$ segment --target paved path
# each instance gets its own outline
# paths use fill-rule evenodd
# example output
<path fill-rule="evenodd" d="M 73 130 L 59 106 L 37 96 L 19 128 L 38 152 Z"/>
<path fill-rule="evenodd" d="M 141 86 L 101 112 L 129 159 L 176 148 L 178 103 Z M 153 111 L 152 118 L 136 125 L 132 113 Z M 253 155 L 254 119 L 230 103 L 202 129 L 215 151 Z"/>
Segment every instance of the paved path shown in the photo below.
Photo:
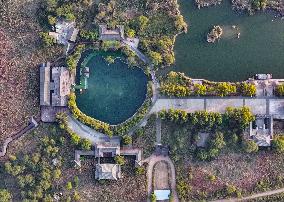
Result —
<path fill-rule="evenodd" d="M 179 202 L 178 197 L 176 189 L 176 175 L 174 165 L 171 160 L 168 156 L 164 156 L 158 155 L 158 156 L 154 154 L 148 158 L 143 161 L 144 162 L 148 163 L 147 172 L 147 184 L 148 200 L 148 202 L 153 191 L 152 189 L 153 185 L 152 186 L 153 173 L 153 169 L 156 163 L 163 161 L 167 163 L 168 163 L 170 169 L 171 175 L 170 182 L 171 192 L 173 196 L 174 202 Z"/>
<path fill-rule="evenodd" d="M 161 144 L 161 119 L 162 118 L 158 117 L 156 119 L 156 144 Z"/>
<path fill-rule="evenodd" d="M 268 196 L 276 194 L 280 194 L 280 193 L 284 192 L 284 188 L 279 189 L 260 193 L 245 197 L 241 198 L 236 198 L 228 199 L 216 200 L 211 202 L 231 202 L 240 201 L 244 201 L 257 198 L 262 197 Z"/>
<path fill-rule="evenodd" d="M 200 97 L 191 97 L 189 98 L 174 99 L 168 98 L 160 98 L 156 101 L 154 106 L 152 108 L 150 113 L 156 113 L 164 109 L 169 109 L 171 108 L 184 110 L 188 112 L 202 111 L 205 110 L 211 112 L 215 112 L 224 113 L 227 107 L 241 107 L 246 106 L 250 108 L 254 114 L 259 115 L 272 115 L 276 118 L 284 119 L 284 99 L 278 99 L 273 97 L 271 98 L 255 98 L 233 97 L 223 97 L 225 98 L 208 97 L 204 98 Z"/>
<path fill-rule="evenodd" d="M 86 138 L 86 139 L 90 140 L 93 145 L 97 143 L 105 141 L 106 138 L 108 138 L 110 137 L 93 129 L 85 125 L 76 119 L 71 115 L 68 115 L 67 118 L 67 123 L 69 128 L 79 136 L 82 138 Z"/>

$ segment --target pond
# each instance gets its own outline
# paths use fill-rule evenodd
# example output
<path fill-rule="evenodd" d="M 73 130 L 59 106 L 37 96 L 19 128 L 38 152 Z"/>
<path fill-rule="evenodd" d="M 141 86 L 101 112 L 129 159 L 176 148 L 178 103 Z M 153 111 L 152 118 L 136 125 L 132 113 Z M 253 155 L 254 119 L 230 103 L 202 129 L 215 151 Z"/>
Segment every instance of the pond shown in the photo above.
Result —
<path fill-rule="evenodd" d="M 139 68 L 129 68 L 127 64 L 118 59 L 112 65 L 107 63 L 101 54 L 97 55 L 89 51 L 88 53 L 83 54 L 83 58 L 90 57 L 87 63 L 86 61 L 86 66 L 89 67 L 90 76 L 88 79 L 88 89 L 80 93 L 80 91 L 76 91 L 77 100 L 76 100 L 78 108 L 87 115 L 110 124 L 117 124 L 122 122 L 131 117 L 143 103 L 146 97 L 147 89 L 147 78 L 143 71 Z"/>
<path fill-rule="evenodd" d="M 202 78 L 219 81 L 237 81 L 244 80 L 257 73 L 272 73 L 274 78 L 284 78 L 284 21 L 279 18 L 275 18 L 273 14 L 257 14 L 253 16 L 249 16 L 246 14 L 239 14 L 233 11 L 229 0 L 224 0 L 221 5 L 201 9 L 197 9 L 193 0 L 179 0 L 181 12 L 189 26 L 188 33 L 179 35 L 175 44 L 176 63 L 171 70 L 183 72 L 187 75 L 194 78 Z M 221 25 L 224 31 L 224 33 L 219 42 L 213 44 L 206 41 L 207 34 L 214 25 Z M 240 33 L 240 37 L 238 40 L 236 31 L 231 27 L 235 24 Z"/>

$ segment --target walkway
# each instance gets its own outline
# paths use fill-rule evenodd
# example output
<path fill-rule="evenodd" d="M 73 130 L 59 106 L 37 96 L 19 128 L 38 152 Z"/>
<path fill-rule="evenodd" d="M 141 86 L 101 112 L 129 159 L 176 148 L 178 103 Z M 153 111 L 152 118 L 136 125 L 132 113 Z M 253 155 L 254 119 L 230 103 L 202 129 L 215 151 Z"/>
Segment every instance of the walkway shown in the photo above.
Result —
<path fill-rule="evenodd" d="M 75 133 L 82 138 L 84 138 L 90 140 L 93 145 L 99 143 L 103 142 L 110 137 L 93 129 L 85 125 L 76 119 L 71 115 L 68 115 L 67 118 L 67 123 L 69 128 Z"/>
<path fill-rule="evenodd" d="M 161 119 L 162 118 L 158 117 L 156 119 L 156 144 L 161 144 Z"/>
<path fill-rule="evenodd" d="M 184 110 L 188 112 L 203 111 L 224 113 L 227 107 L 241 107 L 246 106 L 251 109 L 253 114 L 260 115 L 273 115 L 275 118 L 284 119 L 284 99 L 278 99 L 274 97 L 270 98 L 260 98 L 228 97 L 220 98 L 222 97 L 215 98 L 217 97 L 208 97 L 204 98 L 200 97 L 192 97 L 188 98 L 175 99 L 167 98 L 159 98 L 151 109 L 151 113 L 157 113 L 163 109 L 167 109 L 167 110 L 172 108 L 177 109 Z"/>
<path fill-rule="evenodd" d="M 260 193 L 245 197 L 241 198 L 238 198 L 224 199 L 212 201 L 213 202 L 229 202 L 244 201 L 257 198 L 262 197 L 268 196 L 276 194 L 280 194 L 280 193 L 284 192 L 284 188 L 279 189 Z"/>
<path fill-rule="evenodd" d="M 37 127 L 38 125 L 37 121 L 32 117 L 31 117 L 29 122 L 28 126 L 27 126 L 21 130 L 5 140 L 1 151 L 0 152 L 0 157 L 4 157 L 6 154 L 8 145 L 13 141 L 19 138 L 25 134 L 29 132 L 33 129 Z"/>

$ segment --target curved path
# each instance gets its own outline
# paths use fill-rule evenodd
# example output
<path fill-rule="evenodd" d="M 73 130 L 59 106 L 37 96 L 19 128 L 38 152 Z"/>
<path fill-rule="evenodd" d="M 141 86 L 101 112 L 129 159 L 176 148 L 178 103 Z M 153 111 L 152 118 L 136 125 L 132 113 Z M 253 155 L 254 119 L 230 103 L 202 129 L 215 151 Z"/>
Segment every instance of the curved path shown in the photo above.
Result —
<path fill-rule="evenodd" d="M 70 129 L 82 138 L 84 138 L 90 140 L 92 144 L 95 144 L 103 141 L 107 138 L 109 138 L 110 137 L 93 129 L 85 125 L 73 117 L 72 115 L 68 114 L 67 117 L 67 124 L 69 129 Z"/>
<path fill-rule="evenodd" d="M 153 173 L 153 169 L 156 163 L 163 161 L 167 163 L 168 163 L 171 173 L 170 183 L 171 191 L 174 201 L 174 202 L 178 202 L 178 197 L 176 189 L 176 178 L 175 169 L 174 165 L 171 160 L 168 156 L 157 155 L 153 154 L 148 158 L 143 161 L 143 163 L 148 163 L 147 172 L 147 184 L 148 200 L 149 202 L 149 199 L 153 191 L 152 189 L 153 185 L 152 186 Z"/>
<path fill-rule="evenodd" d="M 256 199 L 256 198 L 268 196 L 276 194 L 279 194 L 284 192 L 284 188 L 279 189 L 260 193 L 245 197 L 241 198 L 236 198 L 226 199 L 216 200 L 211 202 L 231 202 L 240 201 L 244 201 L 252 199 Z"/>

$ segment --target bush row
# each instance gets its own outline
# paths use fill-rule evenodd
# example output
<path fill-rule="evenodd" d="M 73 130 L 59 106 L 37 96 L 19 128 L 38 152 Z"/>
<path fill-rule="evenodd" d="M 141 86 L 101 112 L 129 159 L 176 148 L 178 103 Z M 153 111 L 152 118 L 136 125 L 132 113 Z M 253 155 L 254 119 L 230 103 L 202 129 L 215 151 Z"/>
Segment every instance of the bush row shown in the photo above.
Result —
<path fill-rule="evenodd" d="M 74 117 L 75 118 L 79 120 L 81 122 L 100 132 L 110 136 L 114 135 L 109 124 L 105 123 L 88 116 L 82 112 L 80 110 L 77 106 L 76 101 L 76 96 L 74 92 L 71 92 L 69 96 L 68 106 L 72 113 Z"/>
<path fill-rule="evenodd" d="M 167 96 L 183 97 L 188 96 L 222 96 L 220 97 L 229 96 L 235 96 L 239 95 L 246 96 L 251 96 L 249 97 L 255 96 L 256 92 L 256 86 L 253 84 L 245 82 L 238 83 L 224 82 L 213 82 L 202 80 L 201 83 L 197 83 L 193 84 L 192 80 L 184 75 L 183 73 L 175 72 L 170 72 L 168 75 L 161 79 L 161 85 L 160 89 L 161 93 Z"/>

